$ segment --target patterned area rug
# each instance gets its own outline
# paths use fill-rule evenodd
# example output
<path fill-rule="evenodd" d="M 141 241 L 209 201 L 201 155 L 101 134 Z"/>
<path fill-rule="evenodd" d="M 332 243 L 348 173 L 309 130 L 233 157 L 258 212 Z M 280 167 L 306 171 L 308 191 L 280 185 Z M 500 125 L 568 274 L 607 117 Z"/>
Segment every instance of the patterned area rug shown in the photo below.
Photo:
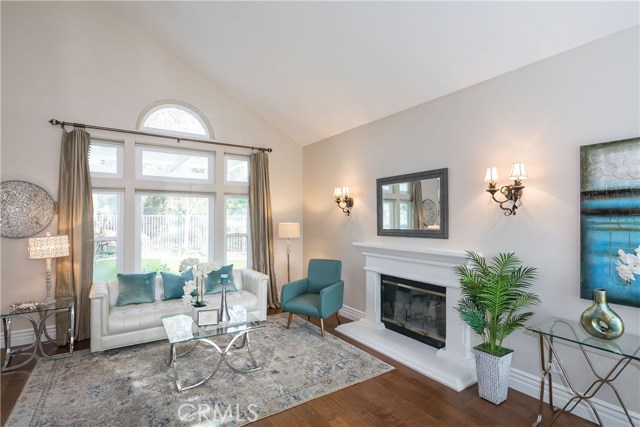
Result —
<path fill-rule="evenodd" d="M 390 371 L 393 367 L 330 334 L 321 337 L 318 327 L 295 317 L 290 330 L 286 330 L 286 313 L 268 317 L 267 326 L 251 333 L 251 343 L 254 355 L 264 369 L 246 374 L 233 373 L 225 364 L 205 385 L 178 393 L 173 380 L 173 370 L 165 364 L 169 354 L 169 344 L 163 341 L 108 351 L 94 356 L 87 350 L 76 352 L 71 358 L 56 360 L 39 359 L 5 426 L 113 426 L 117 425 L 140 426 L 240 426 Z M 206 345 L 199 345 L 186 357 L 180 359 L 179 374 L 184 383 L 195 382 L 206 376 L 206 367 L 216 362 L 219 355 Z M 235 350 L 228 360 L 235 366 L 248 366 L 247 349 Z M 219 344 L 225 344 L 229 337 L 216 338 Z"/>

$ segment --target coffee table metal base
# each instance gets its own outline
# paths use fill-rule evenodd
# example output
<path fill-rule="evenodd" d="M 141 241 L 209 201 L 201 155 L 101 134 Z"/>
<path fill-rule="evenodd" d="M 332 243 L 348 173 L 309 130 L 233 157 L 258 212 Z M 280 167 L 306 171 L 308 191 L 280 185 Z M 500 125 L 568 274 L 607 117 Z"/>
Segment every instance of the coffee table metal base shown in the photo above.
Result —
<path fill-rule="evenodd" d="M 252 353 L 249 336 L 249 330 L 237 332 L 224 349 L 208 338 L 197 338 L 194 345 L 187 350 L 181 353 L 177 353 L 177 343 L 170 344 L 170 357 L 167 364 L 172 367 L 173 370 L 176 387 L 179 392 L 197 387 L 207 382 L 221 367 L 223 362 L 233 371 L 237 373 L 247 373 L 256 371 L 262 369 L 258 364 Z M 178 373 L 178 359 L 188 355 L 201 343 L 209 345 L 219 353 L 220 357 L 210 373 L 202 380 L 193 384 L 183 385 Z M 241 349 L 246 347 L 252 366 L 247 369 L 237 368 L 231 365 L 227 359 L 227 355 L 232 348 Z M 242 339 L 241 345 L 235 343 L 240 339 Z"/>

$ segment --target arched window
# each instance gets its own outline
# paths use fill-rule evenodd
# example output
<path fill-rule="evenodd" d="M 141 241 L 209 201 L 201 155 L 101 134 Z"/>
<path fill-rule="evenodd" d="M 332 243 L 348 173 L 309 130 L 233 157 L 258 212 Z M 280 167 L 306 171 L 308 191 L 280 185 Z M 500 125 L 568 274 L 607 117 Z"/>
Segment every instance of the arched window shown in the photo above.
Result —
<path fill-rule="evenodd" d="M 163 133 L 178 134 L 209 139 L 215 139 L 212 126 L 203 114 L 194 107 L 186 103 L 175 100 L 161 100 L 147 107 L 138 118 L 137 129 Z"/>

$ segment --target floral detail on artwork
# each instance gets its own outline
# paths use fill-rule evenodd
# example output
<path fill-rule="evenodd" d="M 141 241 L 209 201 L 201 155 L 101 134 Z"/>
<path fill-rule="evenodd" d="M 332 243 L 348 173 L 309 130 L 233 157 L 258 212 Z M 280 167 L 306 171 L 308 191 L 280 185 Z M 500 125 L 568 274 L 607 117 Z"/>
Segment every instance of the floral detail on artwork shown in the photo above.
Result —
<path fill-rule="evenodd" d="M 616 269 L 618 272 L 619 276 L 623 281 L 623 286 L 630 286 L 631 282 L 635 280 L 635 275 L 640 275 L 640 245 L 635 250 L 635 255 L 631 253 L 626 253 L 621 249 L 618 250 L 618 255 L 616 263 Z"/>

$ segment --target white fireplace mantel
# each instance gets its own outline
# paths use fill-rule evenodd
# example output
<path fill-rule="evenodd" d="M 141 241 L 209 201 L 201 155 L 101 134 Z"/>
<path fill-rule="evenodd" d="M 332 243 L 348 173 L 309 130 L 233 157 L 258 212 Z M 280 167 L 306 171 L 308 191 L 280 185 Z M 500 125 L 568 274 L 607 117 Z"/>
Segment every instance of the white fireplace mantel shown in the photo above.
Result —
<path fill-rule="evenodd" d="M 336 330 L 409 367 L 458 391 L 462 390 L 476 382 L 475 366 L 470 349 L 470 328 L 461 321 L 455 307 L 460 297 L 459 283 L 454 271 L 455 265 L 467 264 L 467 254 L 463 251 L 427 249 L 425 248 L 375 243 L 353 242 L 365 257 L 366 284 L 365 307 L 364 319 L 339 326 Z M 381 275 L 389 275 L 446 287 L 446 334 L 445 347 L 439 350 L 395 332 L 387 329 L 381 321 Z"/>

